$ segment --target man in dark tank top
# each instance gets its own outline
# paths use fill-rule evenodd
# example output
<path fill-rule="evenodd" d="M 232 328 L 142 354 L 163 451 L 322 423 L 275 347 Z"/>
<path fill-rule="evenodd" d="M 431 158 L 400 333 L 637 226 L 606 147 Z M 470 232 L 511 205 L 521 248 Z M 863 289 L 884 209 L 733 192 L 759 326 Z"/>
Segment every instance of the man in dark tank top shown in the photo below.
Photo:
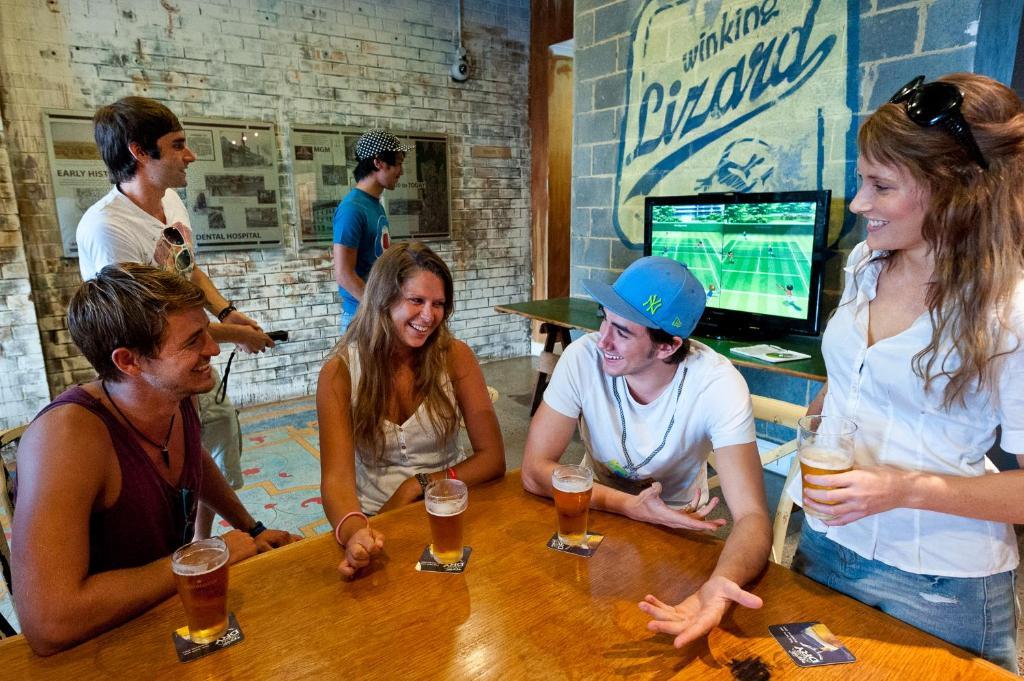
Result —
<path fill-rule="evenodd" d="M 74 341 L 97 372 L 98 380 L 69 388 L 39 413 L 22 438 L 18 454 L 18 498 L 13 524 L 12 560 L 19 618 L 29 645 L 40 655 L 51 654 L 111 628 L 169 597 L 176 589 L 169 556 L 192 537 L 198 502 L 207 504 L 236 528 L 222 536 L 230 551 L 230 563 L 299 539 L 284 531 L 267 529 L 247 512 L 202 444 L 194 397 L 212 388 L 210 358 L 220 351 L 210 334 L 203 291 L 185 278 L 145 265 L 126 263 L 106 267 L 79 288 L 68 306 L 68 327 Z"/>

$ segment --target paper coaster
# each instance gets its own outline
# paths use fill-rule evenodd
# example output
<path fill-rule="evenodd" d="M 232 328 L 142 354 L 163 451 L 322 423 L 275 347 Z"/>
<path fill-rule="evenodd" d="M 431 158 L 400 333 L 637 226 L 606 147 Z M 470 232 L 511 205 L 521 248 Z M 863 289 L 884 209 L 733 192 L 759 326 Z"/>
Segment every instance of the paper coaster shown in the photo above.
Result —
<path fill-rule="evenodd" d="M 594 554 L 605 536 L 592 533 L 587 533 L 587 539 L 586 546 L 574 546 L 563 543 L 558 537 L 557 530 L 548 541 L 547 546 L 552 549 L 562 552 L 585 557 L 590 557 Z"/>
<path fill-rule="evenodd" d="M 801 622 L 795 623 L 769 626 L 770 633 L 788 654 L 795 664 L 801 667 L 809 667 L 856 662 L 856 658 L 825 625 L 817 622 Z"/>
<path fill-rule="evenodd" d="M 463 548 L 463 553 L 461 559 L 455 563 L 445 564 L 441 564 L 434 560 L 428 545 L 424 550 L 420 558 L 415 567 L 416 571 L 448 573 L 461 573 L 465 571 L 472 549 L 473 548 L 467 546 Z"/>
<path fill-rule="evenodd" d="M 189 639 L 188 626 L 182 627 L 172 633 L 172 637 L 178 657 L 180 662 L 188 662 L 205 656 L 224 648 L 232 646 L 244 640 L 244 635 L 238 624 L 234 613 L 228 613 L 228 627 L 224 634 L 214 642 L 203 644 L 194 643 Z"/>

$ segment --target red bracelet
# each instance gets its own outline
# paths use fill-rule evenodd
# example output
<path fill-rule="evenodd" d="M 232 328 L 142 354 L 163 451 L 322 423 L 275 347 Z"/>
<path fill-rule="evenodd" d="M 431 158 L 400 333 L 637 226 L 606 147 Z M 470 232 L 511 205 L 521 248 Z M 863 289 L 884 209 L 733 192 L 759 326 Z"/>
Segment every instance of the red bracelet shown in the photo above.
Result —
<path fill-rule="evenodd" d="M 345 521 L 354 516 L 361 517 L 366 523 L 366 527 L 369 528 L 369 522 L 367 516 L 361 512 L 348 512 L 341 520 L 336 527 L 334 533 L 337 543 L 343 547 L 346 545 L 340 540 L 340 530 Z"/>
<path fill-rule="evenodd" d="M 458 478 L 454 467 L 449 467 L 446 472 L 446 478 L 453 480 L 457 480 Z"/>

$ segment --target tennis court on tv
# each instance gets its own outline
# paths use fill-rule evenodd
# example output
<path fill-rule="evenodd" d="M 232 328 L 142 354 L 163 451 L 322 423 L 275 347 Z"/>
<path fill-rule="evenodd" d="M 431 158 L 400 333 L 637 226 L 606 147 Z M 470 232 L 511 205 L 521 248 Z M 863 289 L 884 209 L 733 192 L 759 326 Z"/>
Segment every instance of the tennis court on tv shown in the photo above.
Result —
<path fill-rule="evenodd" d="M 808 303 L 814 224 L 814 203 L 786 203 L 772 205 L 767 212 L 764 205 L 717 205 L 657 206 L 652 225 L 652 254 L 671 258 L 686 264 L 703 285 L 708 294 L 707 306 L 803 319 Z"/>

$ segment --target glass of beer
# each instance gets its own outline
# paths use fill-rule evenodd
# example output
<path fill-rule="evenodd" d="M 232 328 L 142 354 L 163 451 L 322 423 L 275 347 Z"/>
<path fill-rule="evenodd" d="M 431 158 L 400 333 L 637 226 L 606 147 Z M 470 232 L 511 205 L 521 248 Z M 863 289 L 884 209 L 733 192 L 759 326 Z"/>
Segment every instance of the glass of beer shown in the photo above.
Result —
<path fill-rule="evenodd" d="M 593 474 L 591 469 L 582 465 L 558 465 L 552 473 L 553 496 L 557 513 L 558 525 L 558 538 L 562 543 L 572 546 L 586 546 L 589 507 L 592 494 Z"/>
<path fill-rule="evenodd" d="M 464 481 L 449 479 L 431 481 L 425 491 L 425 505 L 428 515 L 431 531 L 430 553 L 439 564 L 452 564 L 461 560 L 463 553 L 463 514 L 468 505 L 468 490 Z"/>
<path fill-rule="evenodd" d="M 192 542 L 181 547 L 172 555 L 172 566 L 179 594 L 183 603 L 190 637 L 193 642 L 203 644 L 214 642 L 226 631 L 228 625 L 227 604 L 228 569 L 229 550 L 220 536 Z"/>
<path fill-rule="evenodd" d="M 846 472 L 852 469 L 854 460 L 854 437 L 857 427 L 853 420 L 846 417 L 813 415 L 800 418 L 798 422 L 798 455 L 801 467 L 801 475 L 828 475 Z M 829 486 L 810 484 L 801 477 L 804 489 L 833 490 Z M 830 521 L 834 516 L 823 515 L 804 506 L 804 510 L 809 515 Z"/>

